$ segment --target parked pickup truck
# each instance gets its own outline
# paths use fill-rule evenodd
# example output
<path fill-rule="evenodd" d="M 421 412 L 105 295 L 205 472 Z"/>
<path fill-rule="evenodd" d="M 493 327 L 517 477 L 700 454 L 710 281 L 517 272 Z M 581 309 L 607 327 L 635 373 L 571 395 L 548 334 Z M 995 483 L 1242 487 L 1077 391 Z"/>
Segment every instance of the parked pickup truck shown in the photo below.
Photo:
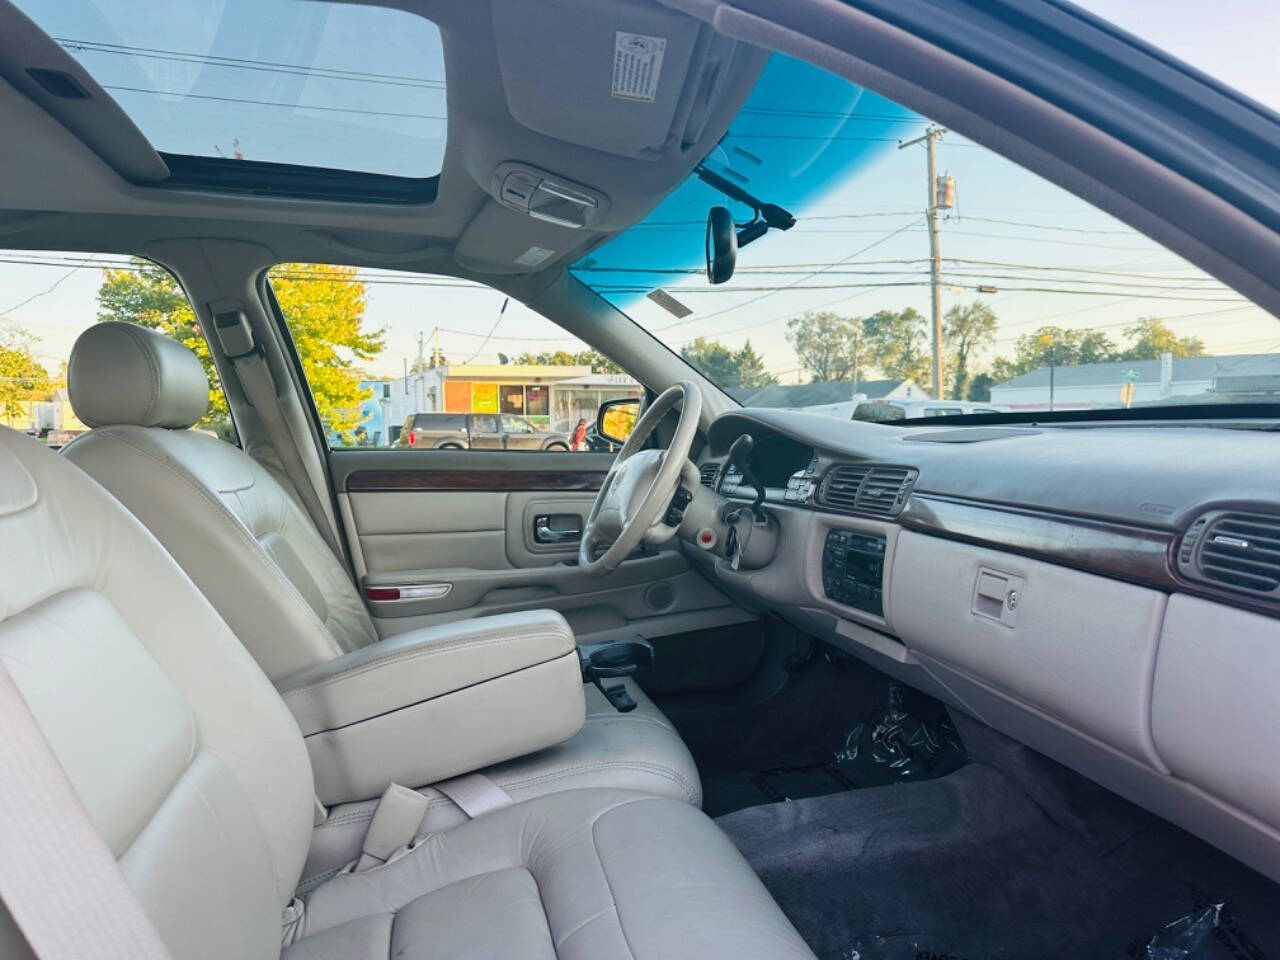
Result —
<path fill-rule="evenodd" d="M 418 413 L 407 417 L 396 445 L 428 449 L 491 449 L 569 451 L 570 443 L 568 435 L 538 429 L 522 416 L 511 414 Z"/>

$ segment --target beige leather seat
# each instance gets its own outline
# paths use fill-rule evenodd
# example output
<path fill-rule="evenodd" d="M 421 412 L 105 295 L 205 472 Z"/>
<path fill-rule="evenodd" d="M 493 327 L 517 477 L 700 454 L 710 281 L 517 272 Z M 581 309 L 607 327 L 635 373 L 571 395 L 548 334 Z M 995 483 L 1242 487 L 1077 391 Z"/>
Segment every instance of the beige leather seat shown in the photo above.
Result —
<path fill-rule="evenodd" d="M 137 898 L 176 960 L 261 960 L 282 955 L 288 958 L 584 958 L 735 958 L 813 958 L 727 837 L 699 811 L 686 802 L 616 789 L 581 789 L 528 800 L 421 839 L 381 867 L 337 876 L 291 906 L 297 922 L 283 926 L 312 836 L 313 774 L 297 726 L 276 690 L 215 610 L 141 524 L 84 474 L 28 438 L 0 429 L 0 656 Z M 8 911 L 0 908 L 0 957 L 32 957 Z M 87 885 L 69 871 L 63 910 L 74 915 Z M 21 884 L 24 863 L 2 864 L 9 890 Z M 23 789 L 16 770 L 0 770 L 11 789 Z M 103 943 L 85 943 L 83 957 L 98 955 Z M 101 942 L 119 933 L 103 929 Z"/>
<path fill-rule="evenodd" d="M 156 332 L 126 323 L 101 323 L 86 330 L 74 345 L 68 368 L 69 395 L 77 416 L 93 429 L 64 448 L 64 454 L 121 500 L 160 540 L 231 627 L 269 677 L 286 692 L 310 669 L 378 642 L 377 632 L 359 593 L 291 493 L 256 461 L 230 444 L 189 429 L 206 411 L 209 387 L 199 360 L 185 346 Z M 694 761 L 672 725 L 634 683 L 629 685 L 638 709 L 619 715 L 594 688 L 586 688 L 586 723 L 578 734 L 564 743 L 487 768 L 484 772 L 518 800 L 579 787 L 613 787 L 639 790 L 699 805 L 702 791 Z M 369 801 L 334 804 L 319 828 L 304 878 L 304 890 L 327 878 L 335 868 L 356 856 L 375 804 Z M 432 799 L 423 828 L 436 829 L 460 823 L 465 817 L 447 798 L 415 782 Z M 433 630 L 415 631 L 415 638 L 431 637 Z M 482 630 L 482 620 L 467 622 Z"/>

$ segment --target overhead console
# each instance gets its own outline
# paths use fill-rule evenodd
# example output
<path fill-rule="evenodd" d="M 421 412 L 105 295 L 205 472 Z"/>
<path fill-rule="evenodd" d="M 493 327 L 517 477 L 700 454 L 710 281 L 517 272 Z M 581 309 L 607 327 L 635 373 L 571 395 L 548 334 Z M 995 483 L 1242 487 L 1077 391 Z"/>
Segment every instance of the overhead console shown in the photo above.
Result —
<path fill-rule="evenodd" d="M 729 39 L 704 22 L 646 0 L 492 0 L 495 90 L 485 90 L 487 111 L 496 116 L 509 115 L 500 140 L 478 129 L 459 156 L 470 176 L 489 198 L 478 208 L 456 243 L 454 259 L 464 269 L 491 274 L 531 273 L 574 261 L 604 235 L 627 229 L 688 176 L 715 147 L 753 88 L 769 55 L 765 50 Z"/>

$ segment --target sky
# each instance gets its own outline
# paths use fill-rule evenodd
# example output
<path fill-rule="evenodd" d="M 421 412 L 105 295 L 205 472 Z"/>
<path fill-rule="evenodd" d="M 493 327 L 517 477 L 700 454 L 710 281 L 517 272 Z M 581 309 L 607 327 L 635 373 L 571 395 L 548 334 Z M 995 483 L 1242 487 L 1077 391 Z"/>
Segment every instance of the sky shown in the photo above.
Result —
<path fill-rule="evenodd" d="M 251 8 L 286 30 L 281 47 L 252 48 L 215 14 L 192 15 L 197 5 L 151 3 L 154 15 L 118 16 L 132 0 L 99 0 L 103 21 L 67 11 L 96 4 L 20 0 L 53 33 L 100 45 L 95 53 L 77 51 L 95 71 L 137 69 L 150 88 L 236 98 L 236 102 L 121 93 L 122 103 L 161 148 L 201 152 L 236 129 L 246 156 L 273 159 L 324 156 L 333 165 L 418 175 L 439 165 L 441 121 L 444 98 L 437 87 L 395 85 L 349 77 L 379 62 L 378 76 L 426 81 L 443 76 L 436 33 L 418 23 L 378 21 L 378 31 L 358 30 L 352 16 L 406 16 L 395 11 L 337 8 L 320 17 L 292 0 L 233 0 L 212 6 L 232 14 Z M 766 110 L 733 125 L 757 151 L 771 148 L 808 179 L 804 190 L 780 180 L 770 184 L 800 220 L 792 231 L 767 236 L 741 252 L 734 281 L 713 289 L 697 274 L 669 274 L 656 281 L 695 312 L 680 320 L 638 295 L 609 294 L 637 321 L 674 349 L 701 335 L 738 347 L 748 339 L 783 383 L 808 381 L 785 337 L 785 320 L 816 308 L 857 315 L 910 306 L 928 314 L 925 153 L 921 145 L 899 150 L 896 142 L 922 133 L 927 121 L 889 102 L 850 87 L 819 101 L 768 100 Z M 940 242 L 945 274 L 943 310 L 978 295 L 951 285 L 995 284 L 1000 292 L 982 297 L 997 311 L 1001 327 L 984 360 L 1011 350 L 1018 336 L 1046 323 L 1105 330 L 1116 339 L 1140 316 L 1161 316 L 1178 334 L 1200 336 L 1213 354 L 1280 352 L 1280 322 L 1123 224 L 952 131 L 938 145 L 938 170 L 955 177 L 957 202 L 941 223 Z M 373 375 L 398 376 L 436 326 L 447 358 L 492 363 L 498 354 L 579 346 L 552 323 L 514 302 L 500 317 L 501 293 L 447 279 L 411 278 L 369 271 L 367 326 L 386 328 L 387 350 L 368 367 Z M 1280 105 L 1280 78 L 1272 60 L 1280 3 L 1224 0 L 1211 8 L 1185 1 L 1092 0 L 1086 5 L 1271 105 Z M 59 257 L 0 252 L 0 321 L 23 326 L 42 338 L 36 349 L 51 370 L 65 359 L 76 334 L 94 321 L 100 270 Z M 617 255 L 637 268 L 694 269 L 702 262 L 707 194 L 675 194 L 635 235 L 647 241 Z M 208 59 L 208 51 L 245 62 L 307 65 L 329 71 L 322 76 L 220 65 Z M 155 51 L 204 51 L 197 63 L 105 53 L 106 42 Z M 342 110 L 367 108 L 372 91 L 382 113 L 421 114 L 410 118 L 312 111 L 274 104 L 322 104 Z M 844 139 L 843 163 L 815 178 L 823 137 Z M 367 54 L 370 42 L 388 44 L 375 59 Z M 111 21 L 143 25 L 111 32 Z M 406 38 L 428 55 L 413 57 Z M 594 283 L 620 278 L 581 274 Z M 834 120 L 861 112 L 860 122 Z M 311 19 L 297 20 L 300 5 Z"/>

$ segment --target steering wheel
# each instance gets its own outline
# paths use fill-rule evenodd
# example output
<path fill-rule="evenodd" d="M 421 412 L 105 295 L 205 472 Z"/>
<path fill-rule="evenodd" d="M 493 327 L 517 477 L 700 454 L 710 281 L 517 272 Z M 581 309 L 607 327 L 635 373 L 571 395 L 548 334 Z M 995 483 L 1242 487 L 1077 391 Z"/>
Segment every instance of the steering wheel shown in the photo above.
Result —
<path fill-rule="evenodd" d="M 642 543 L 654 545 L 670 540 L 677 530 L 662 522 L 685 468 L 699 422 L 703 400 L 700 389 L 691 381 L 680 381 L 664 391 L 642 415 L 609 470 L 584 525 L 579 547 L 579 567 L 590 576 L 601 576 L 614 570 Z M 678 424 L 667 450 L 643 449 L 646 441 L 666 415 L 678 403 L 682 404 Z M 597 546 L 610 542 L 609 547 L 597 557 Z"/>

